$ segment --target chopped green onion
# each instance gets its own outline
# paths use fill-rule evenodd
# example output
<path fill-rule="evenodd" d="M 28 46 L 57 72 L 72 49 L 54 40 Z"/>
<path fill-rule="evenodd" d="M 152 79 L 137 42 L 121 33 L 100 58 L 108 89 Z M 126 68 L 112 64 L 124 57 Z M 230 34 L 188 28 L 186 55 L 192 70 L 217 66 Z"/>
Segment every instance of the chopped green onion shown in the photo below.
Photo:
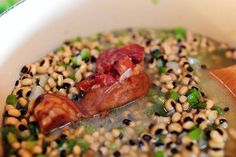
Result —
<path fill-rule="evenodd" d="M 7 105 L 8 104 L 15 105 L 17 101 L 17 97 L 14 95 L 9 95 L 6 100 Z"/>
<path fill-rule="evenodd" d="M 194 108 L 197 109 L 205 109 L 206 107 L 206 103 L 202 102 L 200 102 L 191 106 Z"/>
<path fill-rule="evenodd" d="M 77 64 L 77 57 L 73 57 L 71 60 L 71 64 L 70 62 L 71 66 L 76 66 Z"/>
<path fill-rule="evenodd" d="M 149 97 L 152 97 L 157 95 L 157 90 L 153 88 L 150 88 L 148 94 Z"/>
<path fill-rule="evenodd" d="M 10 132 L 7 134 L 7 139 L 9 144 L 10 144 L 17 141 L 16 135 L 14 133 Z"/>
<path fill-rule="evenodd" d="M 77 144 L 77 139 L 73 139 L 69 140 L 67 145 L 70 151 L 72 151 L 74 146 Z"/>
<path fill-rule="evenodd" d="M 139 134 L 145 131 L 145 129 L 143 125 L 138 125 L 140 126 L 137 126 L 134 128 L 136 133 Z"/>
<path fill-rule="evenodd" d="M 93 124 L 83 121 L 79 123 L 85 127 L 85 131 L 89 133 L 93 133 L 96 129 L 96 128 Z"/>
<path fill-rule="evenodd" d="M 184 39 L 186 34 L 186 30 L 183 28 L 179 27 L 175 29 L 175 37 L 177 40 L 181 40 Z"/>
<path fill-rule="evenodd" d="M 189 105 L 193 105 L 199 102 L 200 96 L 200 92 L 195 88 L 190 89 L 187 93 L 187 101 L 191 104 Z"/>
<path fill-rule="evenodd" d="M 23 144 L 24 144 L 24 148 L 29 149 L 27 150 L 32 150 L 37 143 L 37 141 L 24 141 Z"/>
<path fill-rule="evenodd" d="M 153 98 L 149 100 L 153 103 L 153 107 L 152 105 L 151 109 L 148 109 L 144 112 L 146 112 L 147 116 L 149 116 L 155 113 L 156 112 L 161 116 L 167 116 L 167 112 L 164 106 L 163 105 L 165 101 L 165 98 L 162 96 L 161 96 L 156 99 Z"/>
<path fill-rule="evenodd" d="M 165 62 L 161 59 L 158 59 L 157 62 L 157 67 L 164 67 L 165 66 Z"/>
<path fill-rule="evenodd" d="M 122 132 L 124 132 L 126 128 L 124 125 L 122 125 L 117 128 L 117 129 Z"/>
<path fill-rule="evenodd" d="M 154 157 L 164 157 L 164 152 L 162 151 L 156 151 L 154 155 Z"/>
<path fill-rule="evenodd" d="M 64 52 L 65 48 L 64 50 L 64 47 L 59 47 L 57 50 L 58 54 L 60 52 Z"/>
<path fill-rule="evenodd" d="M 220 55 L 224 54 L 225 50 L 224 48 L 218 48 L 217 50 L 216 48 L 216 53 Z"/>
<path fill-rule="evenodd" d="M 161 53 L 159 49 L 156 49 L 152 51 L 151 54 L 153 57 L 157 58 L 161 56 Z"/>
<path fill-rule="evenodd" d="M 75 81 L 76 79 L 75 75 L 73 74 L 67 77 L 69 77 L 69 78 Z"/>
<path fill-rule="evenodd" d="M 78 143 L 83 153 L 84 152 L 89 148 L 89 143 L 84 139 L 78 139 Z"/>
<path fill-rule="evenodd" d="M 152 0 L 152 2 L 155 6 L 158 2 L 158 0 Z"/>
<path fill-rule="evenodd" d="M 80 55 L 83 61 L 84 60 L 85 60 L 91 56 L 90 51 L 87 49 L 83 49 L 80 54 Z"/>
<path fill-rule="evenodd" d="M 159 74 L 161 74 L 165 73 L 166 69 L 166 67 L 159 67 Z"/>
<path fill-rule="evenodd" d="M 118 146 L 114 143 L 112 143 L 107 147 L 112 150 L 118 149 L 117 148 Z"/>
<path fill-rule="evenodd" d="M 212 110 L 215 110 L 219 113 L 217 114 L 224 115 L 225 114 L 224 109 L 219 106 L 216 105 L 212 107 Z"/>
<path fill-rule="evenodd" d="M 34 157 L 46 157 L 46 155 L 40 154 L 39 154 Z"/>
<path fill-rule="evenodd" d="M 178 100 L 180 96 L 181 95 L 177 92 L 173 91 L 170 93 L 170 98 L 174 100 Z"/>
<path fill-rule="evenodd" d="M 202 133 L 202 130 L 199 128 L 195 128 L 191 130 L 188 134 L 188 136 L 192 139 L 197 141 L 197 139 L 198 141 Z"/>
<path fill-rule="evenodd" d="M 39 126 L 37 122 L 32 122 L 30 123 L 29 124 L 29 129 L 31 133 L 31 136 L 34 136 L 36 140 L 38 136 L 37 136 L 39 132 Z"/>

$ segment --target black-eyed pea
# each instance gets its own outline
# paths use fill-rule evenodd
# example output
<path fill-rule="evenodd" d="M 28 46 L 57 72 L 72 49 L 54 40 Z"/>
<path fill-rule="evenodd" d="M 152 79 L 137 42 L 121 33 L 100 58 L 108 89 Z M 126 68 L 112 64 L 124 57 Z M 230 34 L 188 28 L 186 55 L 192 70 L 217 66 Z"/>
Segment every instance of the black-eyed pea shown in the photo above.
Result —
<path fill-rule="evenodd" d="M 26 78 L 22 80 L 21 83 L 22 86 L 29 86 L 33 84 L 33 80 L 30 78 Z"/>
<path fill-rule="evenodd" d="M 72 86 L 74 86 L 75 85 L 75 81 L 69 78 L 65 78 L 63 81 L 63 83 L 68 83 Z"/>
<path fill-rule="evenodd" d="M 185 77 L 182 79 L 182 83 L 185 85 L 188 85 L 190 80 L 190 78 L 189 77 Z"/>
<path fill-rule="evenodd" d="M 216 119 L 218 114 L 217 111 L 213 110 L 209 111 L 206 113 L 209 121 L 211 122 L 209 123 L 214 123 L 215 119 Z"/>
<path fill-rule="evenodd" d="M 59 89 L 58 93 L 64 96 L 68 95 L 67 94 L 66 90 L 62 88 L 60 89 Z"/>
<path fill-rule="evenodd" d="M 178 122 L 181 118 L 181 114 L 179 112 L 175 112 L 172 116 L 171 118 L 172 122 Z"/>
<path fill-rule="evenodd" d="M 12 143 L 11 142 L 11 146 L 15 149 L 19 149 L 21 145 L 20 144 L 18 141 L 16 141 Z"/>
<path fill-rule="evenodd" d="M 33 115 L 32 114 L 29 118 L 29 122 L 35 122 L 36 120 L 35 116 Z"/>
<path fill-rule="evenodd" d="M 192 142 L 192 139 L 188 136 L 184 136 L 182 139 L 182 143 L 185 145 L 187 145 Z"/>
<path fill-rule="evenodd" d="M 183 113 L 183 109 L 181 104 L 180 103 L 176 103 L 175 109 L 176 111 L 181 113 L 182 111 Z"/>
<path fill-rule="evenodd" d="M 26 106 L 28 102 L 24 97 L 20 97 L 18 100 L 18 103 L 23 107 L 25 107 Z"/>
<path fill-rule="evenodd" d="M 161 124 L 154 125 L 151 129 L 150 131 L 151 135 L 155 136 L 158 135 L 162 134 L 166 129 L 166 124 L 161 123 Z"/>
<path fill-rule="evenodd" d="M 175 132 L 180 133 L 183 129 L 183 127 L 178 123 L 172 123 L 168 125 L 168 131 L 171 132 Z"/>
<path fill-rule="evenodd" d="M 183 128 L 187 130 L 189 130 L 193 128 L 194 127 L 194 123 L 192 121 L 188 121 L 184 123 L 183 124 Z"/>
<path fill-rule="evenodd" d="M 171 76 L 167 75 L 163 74 L 165 75 L 161 75 L 160 80 L 160 82 L 168 82 L 172 80 Z"/>
<path fill-rule="evenodd" d="M 202 122 L 201 122 L 199 126 L 199 128 L 203 130 L 207 128 L 207 124 L 208 125 L 206 121 Z"/>
<path fill-rule="evenodd" d="M 222 150 L 217 150 L 209 149 L 208 151 L 208 155 L 211 157 L 224 157 L 224 151 Z"/>
<path fill-rule="evenodd" d="M 223 136 L 217 131 L 216 130 L 212 130 L 210 133 L 210 135 L 211 139 L 218 143 L 219 142 L 224 142 Z"/>
<path fill-rule="evenodd" d="M 166 125 L 166 124 L 170 123 L 171 120 L 170 117 L 168 117 L 158 116 L 156 121 L 157 121 L 158 124 L 161 124 L 162 123 Z"/>
<path fill-rule="evenodd" d="M 187 97 L 183 95 L 182 94 L 179 98 L 179 100 L 181 103 L 185 103 L 187 101 Z"/>
<path fill-rule="evenodd" d="M 206 104 L 206 108 L 209 109 L 211 109 L 214 105 L 214 104 L 213 100 L 209 99 L 210 100 L 207 100 Z"/>
<path fill-rule="evenodd" d="M 38 145 L 36 145 L 35 147 L 34 145 L 33 152 L 34 154 L 38 154 L 42 153 L 42 147 Z"/>
<path fill-rule="evenodd" d="M 80 155 L 81 151 L 81 148 L 77 145 L 76 144 L 73 148 L 73 153 L 76 155 Z"/>
<path fill-rule="evenodd" d="M 21 112 L 17 109 L 15 108 L 11 108 L 13 109 L 9 109 L 8 112 L 9 115 L 15 117 L 20 117 L 21 116 Z"/>
<path fill-rule="evenodd" d="M 225 143 L 223 142 L 216 142 L 213 140 L 209 140 L 209 142 L 208 143 L 211 148 L 220 148 L 221 149 L 225 147 Z"/>
<path fill-rule="evenodd" d="M 174 108 L 176 104 L 172 99 L 168 99 L 165 103 L 164 105 L 167 111 L 172 111 L 176 108 Z"/>
<path fill-rule="evenodd" d="M 24 98 L 28 98 L 30 96 L 32 88 L 28 87 L 24 87 L 23 89 L 22 87 L 22 95 Z"/>
<path fill-rule="evenodd" d="M 81 65 L 79 69 L 79 72 L 83 74 L 87 71 L 87 63 L 86 65 L 85 63 Z"/>
<path fill-rule="evenodd" d="M 189 110 L 190 106 L 188 102 L 185 102 L 182 106 L 183 110 L 185 111 Z"/>
<path fill-rule="evenodd" d="M 57 157 L 61 154 L 60 153 L 58 149 L 55 149 L 51 151 L 49 155 L 51 157 Z"/>
<path fill-rule="evenodd" d="M 225 117 L 221 116 L 217 117 L 215 120 L 215 124 L 218 125 L 224 125 L 225 122 L 227 125 L 227 121 Z"/>
<path fill-rule="evenodd" d="M 5 125 L 9 125 L 18 126 L 19 122 L 20 123 L 18 119 L 14 117 L 7 117 L 6 119 L 5 117 L 4 123 Z"/>
<path fill-rule="evenodd" d="M 63 82 L 63 76 L 62 75 L 58 75 L 57 78 L 57 82 L 58 86 L 62 86 Z"/>
<path fill-rule="evenodd" d="M 112 129 L 111 133 L 114 138 L 116 138 L 120 135 L 120 131 L 117 129 Z"/>
<path fill-rule="evenodd" d="M 55 80 L 51 77 L 50 76 L 47 82 L 50 87 L 50 88 L 54 88 L 56 85 L 56 84 Z"/>
<path fill-rule="evenodd" d="M 6 105 L 5 108 L 6 111 L 10 111 L 8 110 L 13 109 L 16 108 L 12 105 Z"/>
<path fill-rule="evenodd" d="M 32 112 L 34 108 L 35 104 L 35 100 L 30 100 L 28 104 L 28 112 Z"/>
<path fill-rule="evenodd" d="M 31 152 L 25 149 L 21 148 L 18 152 L 18 155 L 21 157 L 32 157 L 33 156 Z"/>
<path fill-rule="evenodd" d="M 188 89 L 188 87 L 187 86 L 183 86 L 179 89 L 179 93 L 182 95 L 185 95 L 187 93 Z"/>

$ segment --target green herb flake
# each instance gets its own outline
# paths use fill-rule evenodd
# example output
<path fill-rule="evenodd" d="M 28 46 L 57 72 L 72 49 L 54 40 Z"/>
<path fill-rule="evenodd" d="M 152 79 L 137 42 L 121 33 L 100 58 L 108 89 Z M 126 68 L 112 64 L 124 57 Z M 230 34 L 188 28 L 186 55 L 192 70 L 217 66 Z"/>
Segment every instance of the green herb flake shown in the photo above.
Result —
<path fill-rule="evenodd" d="M 200 102 L 191 106 L 194 108 L 197 109 L 205 109 L 206 107 L 206 103 L 202 102 Z"/>
<path fill-rule="evenodd" d="M 152 57 L 153 57 L 157 58 L 161 56 L 161 53 L 159 49 L 156 49 L 151 52 Z"/>
<path fill-rule="evenodd" d="M 17 97 L 14 95 L 9 95 L 6 100 L 7 105 L 8 104 L 15 105 L 17 101 Z"/>
<path fill-rule="evenodd" d="M 8 132 L 7 137 L 8 143 L 10 143 L 10 144 L 17 141 L 17 138 L 15 134 L 11 132 Z"/>
<path fill-rule="evenodd" d="M 40 154 L 39 154 L 34 157 L 46 157 L 46 155 Z"/>
<path fill-rule="evenodd" d="M 89 146 L 89 143 L 84 139 L 78 139 L 78 144 L 80 147 L 82 152 L 86 152 L 84 151 L 88 150 Z"/>
<path fill-rule="evenodd" d="M 181 95 L 177 92 L 173 91 L 170 93 L 170 98 L 174 100 L 178 100 L 180 96 Z"/>
<path fill-rule="evenodd" d="M 86 60 L 87 58 L 91 57 L 90 51 L 87 49 L 83 49 L 80 54 L 80 55 L 82 59 L 82 60 Z"/>
<path fill-rule="evenodd" d="M 67 77 L 75 81 L 76 79 L 75 75 L 73 74 Z"/>
<path fill-rule="evenodd" d="M 71 64 L 70 62 L 71 66 L 76 66 L 77 64 L 77 57 L 73 57 L 71 60 Z"/>
<path fill-rule="evenodd" d="M 166 67 L 159 67 L 159 74 L 162 74 L 166 72 Z"/>
<path fill-rule="evenodd" d="M 184 28 L 178 27 L 175 29 L 175 37 L 177 40 L 181 40 L 185 38 L 186 34 L 186 30 Z"/>
<path fill-rule="evenodd" d="M 157 90 L 153 88 L 150 88 L 148 94 L 149 97 L 152 97 L 157 95 Z"/>
<path fill-rule="evenodd" d="M 96 129 L 96 127 L 92 124 L 84 121 L 83 120 L 80 124 L 84 126 L 85 127 L 85 131 L 88 133 L 93 133 Z"/>
<path fill-rule="evenodd" d="M 154 155 L 154 157 L 164 157 L 164 152 L 162 151 L 156 151 Z"/>
<path fill-rule="evenodd" d="M 158 4 L 158 0 L 152 0 L 152 2 L 155 6 L 156 5 Z"/>
<path fill-rule="evenodd" d="M 124 132 L 126 128 L 124 125 L 122 125 L 117 128 L 117 129 L 122 132 Z"/>
<path fill-rule="evenodd" d="M 57 49 L 57 53 L 64 52 L 65 51 L 64 47 L 60 47 Z"/>
<path fill-rule="evenodd" d="M 212 107 L 212 110 L 215 110 L 219 113 L 217 114 L 224 115 L 225 114 L 224 109 L 219 106 L 216 105 Z"/>
<path fill-rule="evenodd" d="M 77 144 L 77 139 L 73 139 L 69 140 L 67 145 L 69 150 L 72 151 L 74 146 Z"/>
<path fill-rule="evenodd" d="M 115 150 L 119 147 L 114 143 L 112 143 L 107 147 L 112 150 Z"/>
<path fill-rule="evenodd" d="M 29 149 L 27 150 L 32 150 L 37 143 L 37 141 L 24 141 L 24 148 Z"/>
<path fill-rule="evenodd" d="M 190 89 L 187 93 L 187 100 L 190 104 L 190 105 L 194 106 L 193 105 L 199 102 L 200 96 L 200 92 L 195 88 Z"/>
<path fill-rule="evenodd" d="M 202 130 L 199 128 L 195 128 L 191 130 L 188 134 L 189 137 L 194 140 L 198 141 L 202 133 Z"/>

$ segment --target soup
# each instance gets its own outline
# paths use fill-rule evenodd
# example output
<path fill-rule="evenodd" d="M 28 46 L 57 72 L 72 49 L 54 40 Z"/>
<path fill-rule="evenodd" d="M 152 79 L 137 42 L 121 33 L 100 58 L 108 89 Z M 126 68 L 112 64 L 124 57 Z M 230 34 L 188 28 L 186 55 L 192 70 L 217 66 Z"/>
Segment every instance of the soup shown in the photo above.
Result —
<path fill-rule="evenodd" d="M 236 140 L 235 119 L 233 106 L 235 101 L 225 89 L 207 73 L 208 68 L 217 68 L 234 64 L 233 59 L 236 59 L 236 51 L 226 44 L 220 43 L 204 36 L 187 31 L 181 27 L 171 30 L 149 29 L 128 29 L 110 32 L 98 33 L 88 37 L 76 39 L 64 42 L 62 46 L 41 59 L 31 64 L 27 64 L 23 66 L 12 92 L 7 96 L 2 131 L 2 139 L 4 144 L 5 156 L 35 156 L 39 157 L 50 156 L 81 156 L 85 157 L 92 156 L 139 156 L 143 157 L 150 156 L 160 157 L 169 156 L 233 156 Z"/>

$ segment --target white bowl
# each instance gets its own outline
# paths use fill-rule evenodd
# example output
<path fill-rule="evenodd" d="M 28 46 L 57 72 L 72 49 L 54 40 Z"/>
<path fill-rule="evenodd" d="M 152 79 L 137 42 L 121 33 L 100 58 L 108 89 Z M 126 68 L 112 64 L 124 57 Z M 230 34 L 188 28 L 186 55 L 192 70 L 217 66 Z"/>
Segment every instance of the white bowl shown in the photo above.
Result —
<path fill-rule="evenodd" d="M 195 32 L 198 32 L 216 39 L 227 42 L 232 44 L 236 44 L 236 18 L 235 14 L 236 6 L 236 0 L 230 0 L 221 1 L 211 0 L 203 0 L 199 1 L 193 0 L 159 0 L 158 4 L 154 5 L 151 0 L 55 0 L 26 0 L 11 10 L 0 17 L 0 90 L 0 94 L 1 112 L 5 104 L 5 98 L 13 88 L 15 80 L 19 77 L 18 73 L 23 65 L 30 63 L 44 56 L 45 54 L 59 46 L 64 40 L 78 36 L 82 36 L 101 31 L 109 31 L 115 29 L 130 27 L 169 27 L 182 26 Z"/>
<path fill-rule="evenodd" d="M 154 5 L 151 0 L 26 0 L 11 10 L 0 17 L 0 90 L 0 114 L 5 104 L 5 98 L 13 88 L 15 80 L 19 77 L 19 72 L 23 65 L 30 63 L 42 57 L 47 53 L 59 46 L 65 40 L 78 36 L 82 36 L 97 32 L 130 27 L 163 27 L 167 28 L 181 26 L 191 30 L 231 44 L 236 45 L 236 15 L 235 17 L 236 4 L 236 0 L 159 0 L 158 5 Z"/>

